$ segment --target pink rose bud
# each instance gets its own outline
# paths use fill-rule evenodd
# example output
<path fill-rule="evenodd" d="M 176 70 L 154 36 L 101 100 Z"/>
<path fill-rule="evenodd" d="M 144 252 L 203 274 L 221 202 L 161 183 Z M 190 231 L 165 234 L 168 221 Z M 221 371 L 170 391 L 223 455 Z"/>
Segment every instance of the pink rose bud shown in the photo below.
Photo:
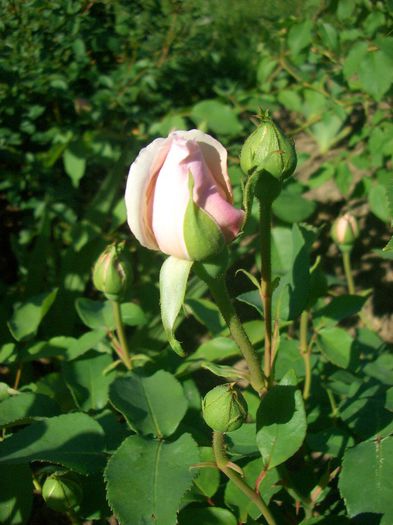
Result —
<path fill-rule="evenodd" d="M 336 219 L 333 224 L 331 231 L 331 235 L 336 244 L 340 246 L 340 248 L 352 248 L 355 241 L 359 235 L 359 230 L 357 222 L 354 216 L 350 213 L 346 213 L 346 214 Z"/>
<path fill-rule="evenodd" d="M 198 130 L 172 132 L 167 138 L 158 138 L 141 151 L 131 167 L 128 176 L 125 199 L 128 223 L 133 233 L 142 245 L 153 250 L 158 250 L 181 259 L 200 261 L 217 254 L 238 235 L 243 223 L 244 212 L 233 206 L 232 191 L 227 171 L 227 151 L 217 140 Z"/>

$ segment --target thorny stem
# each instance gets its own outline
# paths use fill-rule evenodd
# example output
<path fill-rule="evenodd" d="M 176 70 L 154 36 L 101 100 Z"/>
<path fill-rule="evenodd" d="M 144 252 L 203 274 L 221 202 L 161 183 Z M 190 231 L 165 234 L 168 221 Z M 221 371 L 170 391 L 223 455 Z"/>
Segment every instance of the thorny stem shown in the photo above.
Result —
<path fill-rule="evenodd" d="M 268 380 L 269 386 L 271 386 L 273 382 L 272 365 L 273 367 L 272 352 L 272 307 L 271 303 L 272 295 L 271 264 L 271 202 L 265 202 L 260 199 L 260 228 L 261 250 L 261 296 L 264 308 L 265 326 L 265 340 L 264 363 L 264 373 Z"/>
<path fill-rule="evenodd" d="M 228 466 L 229 461 L 225 451 L 224 433 L 215 431 L 213 433 L 213 450 L 216 461 L 218 467 L 259 509 L 264 517 L 268 525 L 277 525 L 275 520 L 268 507 L 260 495 L 251 488 L 240 476 L 240 475 L 230 468 Z"/>
<path fill-rule="evenodd" d="M 350 251 L 343 251 L 343 260 L 345 275 L 346 277 L 349 294 L 353 295 L 354 294 L 356 293 L 354 283 L 350 259 Z"/>
<path fill-rule="evenodd" d="M 240 350 L 247 363 L 250 374 L 250 382 L 253 388 L 260 394 L 264 391 L 266 382 L 257 356 L 253 347 L 238 317 L 229 294 L 224 277 L 206 280 L 207 283 L 217 305 L 221 312 L 233 338 Z"/>
<path fill-rule="evenodd" d="M 120 344 L 120 348 L 118 348 L 118 354 L 121 359 L 128 370 L 131 370 L 132 366 L 127 341 L 125 335 L 124 327 L 121 314 L 120 303 L 116 301 L 112 301 L 113 312 L 118 339 Z"/>
<path fill-rule="evenodd" d="M 303 396 L 304 400 L 308 399 L 310 395 L 312 375 L 311 372 L 311 346 L 309 346 L 307 341 L 308 327 L 308 320 L 309 314 L 308 310 L 304 310 L 301 315 L 300 320 L 300 348 L 301 354 L 303 358 L 305 366 L 305 381 L 303 391 Z"/>

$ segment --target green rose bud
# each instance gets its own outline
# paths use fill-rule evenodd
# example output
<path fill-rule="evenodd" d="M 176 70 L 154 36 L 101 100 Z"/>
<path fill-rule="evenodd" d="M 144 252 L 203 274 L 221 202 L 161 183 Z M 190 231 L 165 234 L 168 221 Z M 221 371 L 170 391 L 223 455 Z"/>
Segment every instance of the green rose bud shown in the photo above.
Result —
<path fill-rule="evenodd" d="M 243 396 L 233 383 L 226 384 L 217 386 L 207 393 L 202 403 L 202 410 L 204 419 L 208 426 L 216 431 L 225 432 L 230 432 L 239 428 L 246 419 L 248 410 L 247 403 Z"/>
<path fill-rule="evenodd" d="M 81 487 L 77 481 L 68 474 L 58 473 L 54 473 L 45 480 L 42 489 L 42 495 L 48 507 L 59 512 L 66 512 L 76 507 L 81 503 L 83 495 Z"/>
<path fill-rule="evenodd" d="M 99 257 L 93 269 L 93 281 L 94 285 L 99 291 L 103 292 L 108 299 L 115 301 L 122 301 L 129 290 L 133 275 L 132 268 L 129 260 L 129 256 L 125 248 L 125 242 L 109 245 Z"/>
<path fill-rule="evenodd" d="M 356 219 L 351 213 L 347 213 L 334 221 L 331 231 L 331 236 L 335 243 L 339 246 L 342 251 L 350 251 L 359 235 L 359 228 Z"/>
<path fill-rule="evenodd" d="M 287 137 L 277 124 L 272 120 L 267 112 L 259 117 L 261 121 L 258 127 L 248 138 L 244 144 L 241 152 L 240 161 L 242 170 L 249 176 L 256 171 L 262 172 L 267 170 L 273 177 L 282 181 L 291 176 L 296 168 L 297 158 L 293 140 Z"/>
<path fill-rule="evenodd" d="M 256 130 L 247 138 L 242 148 L 240 158 L 240 164 L 243 172 L 250 178 L 254 179 L 251 183 L 256 196 L 261 199 L 266 199 L 272 202 L 280 193 L 282 184 L 286 179 L 292 175 L 296 167 L 297 161 L 296 151 L 293 140 L 287 137 L 281 129 L 270 117 L 268 112 L 259 114 L 260 123 Z"/>

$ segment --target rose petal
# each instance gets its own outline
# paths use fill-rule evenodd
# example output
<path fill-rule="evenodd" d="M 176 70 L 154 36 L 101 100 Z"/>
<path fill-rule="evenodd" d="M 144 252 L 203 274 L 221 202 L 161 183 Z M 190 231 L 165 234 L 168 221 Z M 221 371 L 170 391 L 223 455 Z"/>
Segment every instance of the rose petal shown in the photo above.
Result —
<path fill-rule="evenodd" d="M 203 209 L 213 217 L 220 227 L 227 243 L 231 241 L 239 234 L 243 224 L 245 215 L 243 210 L 235 208 L 233 205 L 225 200 L 217 192 L 209 195 L 206 200 Z"/>
<path fill-rule="evenodd" d="M 174 133 L 172 147 L 175 143 L 180 146 L 180 141 L 184 141 L 182 148 L 188 151 L 188 157 L 185 157 L 185 161 L 189 167 L 194 180 L 194 190 L 193 197 L 196 204 L 213 218 L 221 229 L 227 242 L 230 242 L 239 232 L 243 223 L 244 217 L 244 212 L 232 206 L 232 200 L 227 197 L 227 195 L 220 192 L 215 180 L 207 164 L 199 142 L 190 139 L 186 140 L 183 134 L 182 138 L 176 133 Z"/>
<path fill-rule="evenodd" d="M 138 156 L 130 168 L 127 181 L 125 197 L 125 201 L 127 210 L 127 219 L 130 229 L 141 244 L 146 247 L 152 249 L 158 249 L 148 218 L 147 189 L 151 180 L 158 172 L 164 160 L 170 144 L 169 139 L 158 138 L 141 150 Z"/>
<path fill-rule="evenodd" d="M 221 192 L 228 202 L 232 202 L 232 191 L 230 179 L 227 170 L 227 151 L 221 143 L 209 135 L 199 130 L 194 129 L 189 131 L 176 131 L 175 134 L 189 140 L 195 140 L 199 145 L 206 163 L 221 194 Z"/>
<path fill-rule="evenodd" d="M 159 249 L 165 253 L 184 259 L 190 259 L 185 245 L 183 231 L 184 216 L 189 199 L 188 178 L 189 171 L 195 170 L 201 159 L 193 159 L 187 146 L 187 141 L 173 134 L 171 134 L 171 147 L 155 183 L 152 214 L 152 226 Z"/>

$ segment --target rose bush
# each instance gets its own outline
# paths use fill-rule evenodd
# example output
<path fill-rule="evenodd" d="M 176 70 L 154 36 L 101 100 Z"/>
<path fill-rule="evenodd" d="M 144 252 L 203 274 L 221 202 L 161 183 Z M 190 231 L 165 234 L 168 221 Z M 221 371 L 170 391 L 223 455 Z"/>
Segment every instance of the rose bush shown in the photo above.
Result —
<path fill-rule="evenodd" d="M 172 132 L 167 138 L 158 138 L 141 151 L 131 166 L 128 177 L 125 197 L 128 223 L 134 235 L 143 246 L 154 250 L 158 250 L 181 259 L 200 261 L 220 252 L 225 244 L 233 240 L 240 231 L 245 213 L 233 206 L 232 190 L 227 171 L 227 153 L 224 147 L 212 137 L 198 130 Z"/>

